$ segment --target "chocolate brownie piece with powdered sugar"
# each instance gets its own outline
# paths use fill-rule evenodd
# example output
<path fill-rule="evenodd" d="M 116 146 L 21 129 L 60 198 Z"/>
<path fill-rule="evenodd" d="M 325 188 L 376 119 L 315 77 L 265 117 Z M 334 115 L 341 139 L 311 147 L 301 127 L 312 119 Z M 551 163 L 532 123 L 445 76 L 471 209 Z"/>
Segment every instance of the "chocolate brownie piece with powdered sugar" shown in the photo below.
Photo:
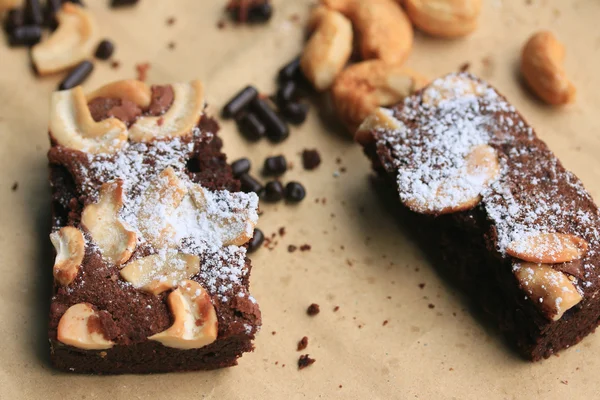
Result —
<path fill-rule="evenodd" d="M 212 369 L 235 365 L 242 353 L 253 350 L 252 342 L 262 323 L 259 308 L 249 291 L 250 262 L 246 255 L 246 244 L 251 239 L 257 219 L 258 196 L 239 192 L 240 184 L 233 176 L 224 156 L 216 122 L 205 114 L 203 87 L 198 81 L 151 87 L 142 82 L 130 80 L 112 83 L 86 95 L 80 87 L 53 94 L 50 117 L 50 179 L 53 193 L 51 238 L 57 253 L 54 268 L 54 293 L 51 304 L 49 335 L 53 365 L 60 369 L 80 373 L 144 373 Z"/>
<path fill-rule="evenodd" d="M 438 79 L 400 104 L 389 109 L 380 109 L 364 121 L 355 136 L 388 188 L 401 205 L 395 207 L 404 223 L 433 257 L 442 272 L 460 285 L 497 320 L 500 327 L 527 358 L 538 360 L 577 343 L 596 328 L 600 320 L 600 247 L 599 238 L 600 214 L 591 197 L 577 178 L 566 169 L 507 100 L 488 84 L 467 73 L 456 73 Z"/>

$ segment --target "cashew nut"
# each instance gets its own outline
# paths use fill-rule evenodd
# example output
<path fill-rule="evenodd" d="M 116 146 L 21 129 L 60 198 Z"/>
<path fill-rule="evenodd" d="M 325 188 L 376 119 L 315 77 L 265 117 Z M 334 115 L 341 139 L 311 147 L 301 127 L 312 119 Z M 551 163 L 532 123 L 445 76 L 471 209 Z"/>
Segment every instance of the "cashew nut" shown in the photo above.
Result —
<path fill-rule="evenodd" d="M 86 97 L 88 103 L 97 98 L 121 98 L 119 99 L 130 101 L 142 108 L 147 108 L 150 106 L 152 93 L 150 87 L 144 82 L 132 79 L 130 80 L 126 80 L 116 81 L 103 86 L 88 94 Z"/>
<path fill-rule="evenodd" d="M 431 35 L 446 38 L 453 38 L 467 35 L 475 30 L 477 26 L 477 20 L 481 10 L 482 0 L 406 0 L 404 3 L 408 15 L 411 21 L 421 30 Z"/>
<path fill-rule="evenodd" d="M 358 37 L 359 49 L 363 59 L 380 59 L 392 64 L 400 64 L 407 58 L 412 48 L 414 32 L 410 20 L 399 5 L 393 0 L 322 0 L 322 4 L 345 15 L 351 20 Z"/>
<path fill-rule="evenodd" d="M 317 90 L 322 91 L 330 87 L 336 77 L 344 67 L 349 60 L 352 50 L 352 40 L 353 36 L 351 23 L 340 13 L 333 11 L 325 11 L 321 8 L 317 8 L 314 13 L 319 13 L 315 19 L 316 29 L 306 45 L 300 60 L 301 68 L 306 77 L 311 81 Z"/>
<path fill-rule="evenodd" d="M 391 65 L 381 60 L 371 60 L 355 64 L 342 71 L 332 87 L 332 100 L 337 113 L 340 118 L 353 134 L 363 120 L 381 106 L 390 106 L 402 100 L 427 84 L 427 78 L 409 69 L 396 65 Z"/>
<path fill-rule="evenodd" d="M 564 46 L 560 43 L 552 33 L 547 31 L 543 31 L 535 34 L 530 38 L 523 48 L 521 60 L 521 72 L 527 84 L 544 102 L 554 105 L 559 105 L 573 102 L 575 98 L 576 90 L 573 84 L 570 82 L 562 65 L 564 60 L 565 52 Z"/>
<path fill-rule="evenodd" d="M 57 13 L 58 27 L 47 40 L 43 41 L 32 48 L 32 59 L 39 74 L 43 75 L 55 73 L 72 67 L 91 56 L 97 41 L 97 30 L 95 22 L 90 13 L 83 8 L 70 2 L 65 2 L 62 6 L 61 10 Z"/>
<path fill-rule="evenodd" d="M 57 329 L 57 340 L 65 344 L 78 348 L 88 350 L 99 350 L 113 348 L 114 342 L 106 339 L 104 335 L 100 330 L 98 313 L 89 303 L 79 303 L 72 306 L 64 313 L 59 322 Z"/>

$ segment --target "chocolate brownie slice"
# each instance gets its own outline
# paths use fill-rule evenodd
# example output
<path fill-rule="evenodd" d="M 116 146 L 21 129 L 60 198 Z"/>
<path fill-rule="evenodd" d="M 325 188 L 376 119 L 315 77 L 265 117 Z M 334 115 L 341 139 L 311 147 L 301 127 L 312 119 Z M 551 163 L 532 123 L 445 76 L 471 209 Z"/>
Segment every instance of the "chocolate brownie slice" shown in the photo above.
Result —
<path fill-rule="evenodd" d="M 596 328 L 600 320 L 600 298 L 597 294 L 600 287 L 599 210 L 580 181 L 565 168 L 514 108 L 494 88 L 466 72 L 442 77 L 391 109 L 381 109 L 364 121 L 356 136 L 376 170 L 400 201 L 398 209 L 404 222 L 431 254 L 436 252 L 439 269 L 461 286 L 496 319 L 500 327 L 527 358 L 538 360 L 577 343 Z"/>
<path fill-rule="evenodd" d="M 245 249 L 257 220 L 257 195 L 241 193 L 222 152 L 217 123 L 206 115 L 202 84 L 195 82 L 150 87 L 139 81 L 118 81 L 85 95 L 80 87 L 53 94 L 50 123 L 50 178 L 53 195 L 52 241 L 57 252 L 54 268 L 54 293 L 51 304 L 49 334 L 53 364 L 59 369 L 81 373 L 116 374 L 201 370 L 232 366 L 243 353 L 254 350 L 252 342 L 261 325 L 260 310 L 248 290 L 251 266 Z"/>

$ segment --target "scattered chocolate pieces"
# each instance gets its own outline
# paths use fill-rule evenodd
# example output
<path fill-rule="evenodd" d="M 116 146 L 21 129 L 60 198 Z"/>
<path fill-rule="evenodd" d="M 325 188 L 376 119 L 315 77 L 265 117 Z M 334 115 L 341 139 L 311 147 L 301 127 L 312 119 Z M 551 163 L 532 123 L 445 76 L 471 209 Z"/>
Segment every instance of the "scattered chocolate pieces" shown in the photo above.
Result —
<path fill-rule="evenodd" d="M 38 25 L 42 25 L 44 21 L 42 7 L 39 0 L 26 0 L 25 5 L 25 21 L 27 24 Z"/>
<path fill-rule="evenodd" d="M 176 43 L 172 41 L 170 42 L 169 42 L 167 46 L 169 48 L 167 49 L 174 50 L 176 47 Z"/>
<path fill-rule="evenodd" d="M 258 117 L 265 125 L 267 129 L 266 134 L 270 141 L 276 143 L 284 141 L 289 135 L 289 128 L 286 124 L 264 99 L 256 98 L 250 104 L 251 109 L 255 112 Z"/>
<path fill-rule="evenodd" d="M 300 64 L 300 55 L 291 61 L 283 67 L 280 70 L 278 74 L 278 79 L 281 84 L 287 81 L 292 80 L 298 79 L 301 75 Z"/>
<path fill-rule="evenodd" d="M 302 351 L 306 349 L 308 345 L 308 337 L 304 336 L 298 343 L 297 347 L 297 351 Z"/>
<path fill-rule="evenodd" d="M 288 248 L 288 252 L 292 253 L 296 251 L 297 250 L 297 246 L 293 245 L 289 245 Z"/>
<path fill-rule="evenodd" d="M 242 158 L 235 161 L 231 164 L 232 172 L 235 177 L 240 177 L 240 176 L 249 172 L 251 167 L 251 164 L 248 158 Z"/>
<path fill-rule="evenodd" d="M 285 190 L 285 196 L 287 201 L 292 202 L 299 202 L 303 200 L 306 196 L 306 191 L 303 185 L 298 182 L 292 181 L 287 184 Z"/>
<path fill-rule="evenodd" d="M 272 17 L 273 9 L 269 1 L 270 0 L 231 0 L 226 7 L 227 10 L 235 21 L 242 23 L 263 23 L 268 21 Z"/>
<path fill-rule="evenodd" d="M 150 67 L 150 63 L 141 63 L 136 65 L 137 77 L 137 79 L 141 81 L 145 81 L 147 78 L 147 73 Z"/>
<path fill-rule="evenodd" d="M 309 316 L 313 316 L 317 315 L 320 311 L 320 307 L 318 304 L 314 303 L 312 303 L 307 309 L 307 313 Z"/>
<path fill-rule="evenodd" d="M 18 182 L 14 182 L 12 186 L 11 187 L 11 191 L 15 192 L 16 190 L 17 192 L 18 186 Z"/>
<path fill-rule="evenodd" d="M 255 251 L 260 248 L 263 243 L 265 238 L 263 233 L 260 229 L 256 228 L 254 229 L 253 238 L 248 242 L 247 253 L 251 253 Z"/>
<path fill-rule="evenodd" d="M 111 0 L 111 4 L 110 2 L 111 7 L 119 7 L 135 5 L 138 1 L 139 0 Z"/>
<path fill-rule="evenodd" d="M 99 44 L 97 48 L 95 53 L 95 57 L 102 60 L 106 60 L 109 59 L 112 55 L 114 51 L 114 44 L 110 41 L 106 39 L 103 39 Z"/>
<path fill-rule="evenodd" d="M 290 80 L 282 83 L 278 90 L 276 94 L 276 98 L 277 102 L 280 106 L 290 102 L 294 101 L 297 90 L 297 86 L 296 81 Z"/>
<path fill-rule="evenodd" d="M 286 118 L 286 120 L 295 125 L 302 124 L 306 119 L 309 109 L 309 105 L 305 103 L 297 102 L 290 102 L 282 106 L 281 111 L 282 115 Z"/>
<path fill-rule="evenodd" d="M 283 199 L 284 195 L 284 188 L 280 181 L 275 180 L 269 182 L 265 185 L 264 196 L 264 200 L 268 202 L 277 202 Z"/>
<path fill-rule="evenodd" d="M 302 252 L 311 250 L 311 245 L 307 244 L 304 244 L 300 246 L 300 251 L 302 251 Z"/>
<path fill-rule="evenodd" d="M 40 26 L 36 25 L 25 25 L 14 28 L 9 36 L 9 45 L 14 47 L 19 46 L 31 46 L 39 42 L 42 34 L 42 30 Z"/>
<path fill-rule="evenodd" d="M 265 158 L 263 170 L 263 174 L 269 176 L 279 176 L 286 172 L 287 168 L 287 161 L 283 155 L 276 156 Z"/>
<path fill-rule="evenodd" d="M 340 307 L 339 306 L 335 306 L 333 310 L 333 312 L 337 312 L 338 311 Z"/>
<path fill-rule="evenodd" d="M 25 23 L 23 10 L 19 8 L 15 8 L 8 11 L 5 18 L 4 23 L 4 29 L 7 34 L 11 34 L 13 30 L 21 26 Z"/>
<path fill-rule="evenodd" d="M 305 354 L 300 356 L 298 362 L 298 369 L 301 370 L 315 363 L 316 360 L 309 357 L 309 354 Z"/>
<path fill-rule="evenodd" d="M 171 16 L 172 17 L 167 18 L 166 23 L 169 26 L 171 26 L 175 24 L 176 20 L 176 18 Z"/>
<path fill-rule="evenodd" d="M 258 92 L 256 88 L 250 85 L 249 85 L 236 94 L 223 108 L 222 113 L 222 118 L 234 118 L 242 112 L 246 110 L 251 102 L 258 97 Z"/>
<path fill-rule="evenodd" d="M 462 72 L 466 72 L 468 71 L 470 67 L 470 63 L 469 62 L 465 62 L 459 66 L 459 71 Z"/>
<path fill-rule="evenodd" d="M 382 326 L 386 326 L 389 322 L 388 320 L 384 320 L 382 324 Z"/>
<path fill-rule="evenodd" d="M 86 60 L 77 65 L 64 79 L 59 85 L 58 90 L 67 90 L 79 85 L 84 82 L 91 73 L 94 67 L 91 62 Z"/>
<path fill-rule="evenodd" d="M 263 188 L 262 184 L 255 179 L 247 173 L 240 175 L 239 179 L 241 183 L 241 190 L 247 193 L 252 192 L 259 194 L 262 192 Z"/>
<path fill-rule="evenodd" d="M 112 61 L 111 61 L 110 65 L 112 69 L 118 69 L 120 66 L 120 62 L 116 60 Z"/>
<path fill-rule="evenodd" d="M 250 141 L 256 141 L 260 139 L 265 136 L 266 132 L 266 127 L 258 118 L 255 114 L 251 113 L 245 113 L 236 119 L 236 123 L 239 131 L 241 132 L 244 137 Z"/>
<path fill-rule="evenodd" d="M 420 289 L 423 289 L 425 287 L 425 283 L 421 283 L 418 285 Z"/>
<path fill-rule="evenodd" d="M 430 303 L 429 305 L 428 303 L 428 308 L 433 309 L 435 308 L 435 305 Z"/>
<path fill-rule="evenodd" d="M 302 153 L 302 160 L 304 169 L 308 170 L 312 170 L 316 168 L 320 165 L 321 161 L 320 153 L 315 149 L 305 149 Z"/>

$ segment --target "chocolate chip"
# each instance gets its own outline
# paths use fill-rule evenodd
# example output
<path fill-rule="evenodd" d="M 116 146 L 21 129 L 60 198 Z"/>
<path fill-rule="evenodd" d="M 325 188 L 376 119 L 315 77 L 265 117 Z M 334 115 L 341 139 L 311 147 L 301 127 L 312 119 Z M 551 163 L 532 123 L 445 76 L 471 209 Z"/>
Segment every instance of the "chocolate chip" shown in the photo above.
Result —
<path fill-rule="evenodd" d="M 262 193 L 263 187 L 258 180 L 246 173 L 241 175 L 238 179 L 240 180 L 241 184 L 241 190 L 246 193 L 254 192 L 255 193 Z"/>
<path fill-rule="evenodd" d="M 42 34 L 42 30 L 40 26 L 36 25 L 24 25 L 13 29 L 9 37 L 9 46 L 31 46 L 39 42 Z"/>
<path fill-rule="evenodd" d="M 300 70 L 300 55 L 291 61 L 283 67 L 280 70 L 278 74 L 278 79 L 281 83 L 298 78 L 301 73 Z"/>
<path fill-rule="evenodd" d="M 102 60 L 106 60 L 110 58 L 112 55 L 114 51 L 114 44 L 110 41 L 106 39 L 100 42 L 97 48 L 95 53 L 95 57 Z"/>
<path fill-rule="evenodd" d="M 250 161 L 246 158 L 242 158 L 235 161 L 231 164 L 232 174 L 233 172 L 234 177 L 239 177 L 244 174 L 248 173 L 251 167 L 251 165 Z"/>
<path fill-rule="evenodd" d="M 27 24 L 36 25 L 42 25 L 44 21 L 42 7 L 39 0 L 26 0 L 25 7 L 25 20 Z"/>
<path fill-rule="evenodd" d="M 285 196 L 287 201 L 292 202 L 299 202 L 304 199 L 306 195 L 306 191 L 303 185 L 297 182 L 292 181 L 288 183 L 285 188 Z"/>
<path fill-rule="evenodd" d="M 235 117 L 241 113 L 241 112 L 246 110 L 249 105 L 258 95 L 258 91 L 252 86 L 247 86 L 239 92 L 223 107 L 222 114 L 222 118 L 230 118 Z"/>
<path fill-rule="evenodd" d="M 286 124 L 269 105 L 267 102 L 260 98 L 256 98 L 251 103 L 250 107 L 255 112 L 258 117 L 265 125 L 267 129 L 266 134 L 270 141 L 277 143 L 286 139 L 289 135 L 289 128 Z"/>
<path fill-rule="evenodd" d="M 266 131 L 266 127 L 258 118 L 255 114 L 251 113 L 246 113 L 236 119 L 236 123 L 239 131 L 250 141 L 257 141 L 265 135 Z"/>
<path fill-rule="evenodd" d="M 5 18 L 4 25 L 4 29 L 7 34 L 12 34 L 13 30 L 23 25 L 24 25 L 24 15 L 23 10 L 19 8 L 9 10 Z"/>
<path fill-rule="evenodd" d="M 297 84 L 293 81 L 285 81 L 279 88 L 276 95 L 277 102 L 279 105 L 281 107 L 288 103 L 293 101 L 297 91 Z"/>
<path fill-rule="evenodd" d="M 137 0 L 111 0 L 111 7 L 115 7 L 128 6 L 136 4 L 139 1 Z"/>
<path fill-rule="evenodd" d="M 302 160 L 304 169 L 308 170 L 312 170 L 319 166 L 321 162 L 321 158 L 319 152 L 315 149 L 310 150 L 305 148 L 302 153 Z"/>
<path fill-rule="evenodd" d="M 247 253 L 251 253 L 255 251 L 260 248 L 264 241 L 264 235 L 263 233 L 260 229 L 256 228 L 254 229 L 253 238 L 248 242 Z"/>
<path fill-rule="evenodd" d="M 318 304 L 314 303 L 312 303 L 307 309 L 307 313 L 309 316 L 313 316 L 317 315 L 320 311 L 320 307 Z"/>
<path fill-rule="evenodd" d="M 266 158 L 264 162 L 263 173 L 265 175 L 273 175 L 277 176 L 281 175 L 286 172 L 287 168 L 287 161 L 283 155 L 278 155 L 280 156 L 275 156 Z"/>
<path fill-rule="evenodd" d="M 86 60 L 77 65 L 64 79 L 60 84 L 58 88 L 60 90 L 65 90 L 70 89 L 84 82 L 86 78 L 90 75 L 92 71 L 94 66 L 91 62 Z"/>
<path fill-rule="evenodd" d="M 299 102 L 291 102 L 284 105 L 281 110 L 283 116 L 291 123 L 297 125 L 303 123 L 306 119 L 308 112 L 309 108 L 308 104 Z"/>
<path fill-rule="evenodd" d="M 277 202 L 283 199 L 284 195 L 284 189 L 283 185 L 278 180 L 268 182 L 265 186 L 264 195 L 263 197 L 265 201 L 270 202 Z"/>

